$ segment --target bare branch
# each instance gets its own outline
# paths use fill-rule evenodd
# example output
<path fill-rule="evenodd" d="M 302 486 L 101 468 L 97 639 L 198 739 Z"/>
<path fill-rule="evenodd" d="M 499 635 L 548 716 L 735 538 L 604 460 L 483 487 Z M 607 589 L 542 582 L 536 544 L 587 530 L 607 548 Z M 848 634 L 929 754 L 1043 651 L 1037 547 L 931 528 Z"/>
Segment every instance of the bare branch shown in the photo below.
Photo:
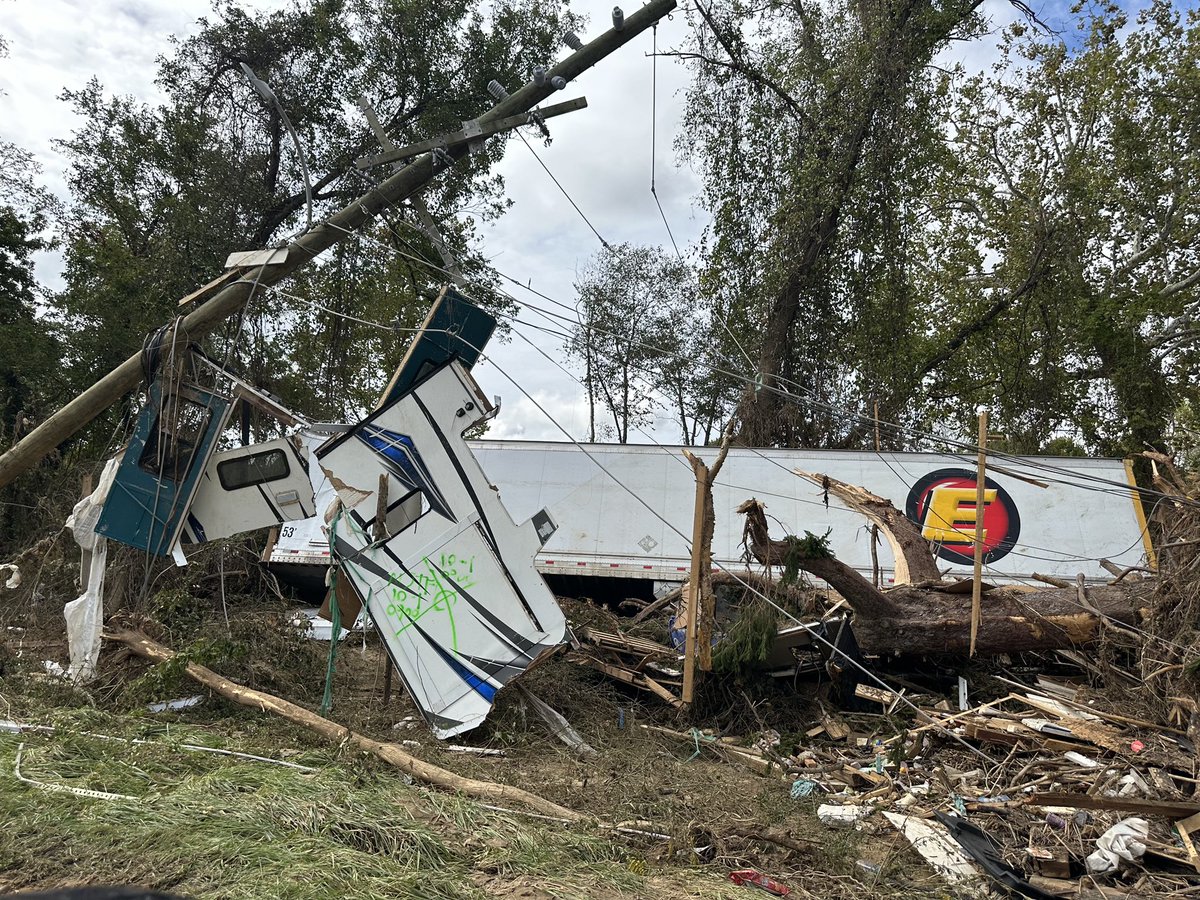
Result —
<path fill-rule="evenodd" d="M 786 104 L 795 116 L 807 125 L 811 124 L 811 120 L 798 103 L 782 86 L 761 71 L 756 66 L 750 65 L 734 47 L 728 37 L 719 30 L 710 13 L 700 2 L 696 2 L 695 6 L 730 59 L 729 64 L 722 64 L 710 59 L 704 59 L 708 63 L 717 64 L 736 71 L 744 77 L 773 93 Z"/>

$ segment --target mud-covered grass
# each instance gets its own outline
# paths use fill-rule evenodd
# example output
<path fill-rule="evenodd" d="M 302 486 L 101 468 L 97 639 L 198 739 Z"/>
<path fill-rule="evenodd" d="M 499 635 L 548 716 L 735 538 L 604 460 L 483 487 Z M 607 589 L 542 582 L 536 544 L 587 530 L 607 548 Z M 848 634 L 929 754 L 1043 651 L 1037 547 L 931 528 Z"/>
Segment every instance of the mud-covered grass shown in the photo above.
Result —
<path fill-rule="evenodd" d="M 571 721 L 597 753 L 581 759 L 554 738 L 516 691 L 503 691 L 489 721 L 459 741 L 505 751 L 501 758 L 451 752 L 425 729 L 397 679 L 392 702 L 383 704 L 384 659 L 375 637 L 354 634 L 338 646 L 330 718 L 378 739 L 406 742 L 407 751 L 463 775 L 519 786 L 592 817 L 581 827 L 498 810 L 414 784 L 375 759 L 326 742 L 301 727 L 207 694 L 177 663 L 152 665 L 116 645 L 105 645 L 98 679 L 80 690 L 43 674 L 43 660 L 67 661 L 60 626 L 50 617 L 6 617 L 0 639 L 0 718 L 53 726 L 56 732 L 0 736 L 0 892 L 73 884 L 136 883 L 193 897 L 655 897 L 751 897 L 726 878 L 732 868 L 755 868 L 783 881 L 798 893 L 822 898 L 942 896 L 945 888 L 895 834 L 832 830 L 817 822 L 814 800 L 792 801 L 782 776 L 765 777 L 642 726 L 655 724 L 687 733 L 694 724 L 754 738 L 758 728 L 775 728 L 792 750 L 814 719 L 811 689 L 769 692 L 727 677 L 713 682 L 690 720 L 559 656 L 526 674 L 523 683 Z M 307 640 L 286 626 L 296 607 L 268 592 L 253 592 L 255 572 L 236 580 L 227 570 L 225 604 L 168 572 L 153 592 L 121 613 L 124 621 L 226 676 L 316 710 L 323 688 L 329 645 Z M 33 787 L 14 778 L 15 755 L 23 742 L 21 774 L 36 780 L 125 795 L 137 799 L 93 799 Z M 243 751 L 312 767 L 314 772 L 183 750 L 186 743 Z M 201 693 L 202 704 L 179 712 L 150 713 L 147 703 Z M 606 619 L 606 610 L 568 602 L 571 620 Z M 662 838 L 614 832 L 621 824 Z M 127 745 L 95 734 L 146 741 Z M 210 578 L 198 568 L 192 581 Z"/>
<path fill-rule="evenodd" d="M 255 727 L 213 703 L 211 727 L 88 708 L 46 707 L 39 719 L 54 724 L 54 733 L 0 734 L 0 821 L 0 891 L 89 883 L 136 883 L 195 897 L 279 898 L 471 897 L 508 895 L 505 884 L 519 882 L 531 897 L 722 897 L 728 893 L 719 873 L 677 864 L 640 875 L 632 861 L 645 858 L 645 846 L 614 838 L 591 824 L 573 827 L 486 808 L 450 795 L 428 791 L 372 760 L 332 746 L 315 744 L 283 723 L 261 722 Z M 184 744 L 238 748 L 309 767 L 311 771 L 185 749 Z M 18 751 L 21 776 L 43 783 L 123 796 L 101 799 L 41 788 L 15 779 Z M 37 712 L 38 698 L 22 697 L 25 713 Z"/>
<path fill-rule="evenodd" d="M 414 784 L 377 760 L 322 741 L 300 727 L 208 695 L 201 705 L 176 713 L 150 714 L 144 702 L 195 693 L 198 687 L 156 675 L 155 668 L 107 649 L 103 694 L 75 689 L 19 665 L 0 680 L 0 717 L 55 727 L 55 732 L 0 735 L 0 892 L 88 883 L 136 883 L 195 897 L 656 897 L 749 897 L 726 879 L 731 868 L 754 867 L 818 897 L 939 896 L 942 888 L 894 836 L 830 830 L 816 822 L 814 801 L 791 801 L 785 781 L 748 772 L 707 754 L 691 760 L 695 748 L 640 728 L 663 717 L 566 660 L 555 660 L 530 674 L 528 686 L 569 715 L 598 753 L 582 760 L 554 740 L 516 695 L 507 696 L 487 725 L 465 741 L 505 750 L 503 758 L 451 753 L 418 724 L 405 724 L 414 711 L 401 693 L 385 708 L 374 684 L 379 651 L 371 642 L 341 646 L 332 717 L 381 738 L 410 741 L 408 751 L 465 775 L 518 785 L 595 817 L 580 827 L 495 809 Z M 33 787 L 13 777 L 17 753 L 22 744 L 21 773 L 25 778 L 136 798 L 95 799 Z M 242 751 L 311 767 L 313 772 L 186 750 L 184 743 Z M 660 839 L 616 833 L 604 826 L 620 824 L 665 835 Z M 784 834 L 802 853 L 746 834 Z"/>

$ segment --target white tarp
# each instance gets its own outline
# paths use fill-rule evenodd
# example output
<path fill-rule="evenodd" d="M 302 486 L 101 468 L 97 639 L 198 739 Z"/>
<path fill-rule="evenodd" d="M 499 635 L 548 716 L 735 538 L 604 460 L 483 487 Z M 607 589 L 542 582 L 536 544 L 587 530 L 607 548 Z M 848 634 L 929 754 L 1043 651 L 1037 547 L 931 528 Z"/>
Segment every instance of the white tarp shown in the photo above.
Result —
<path fill-rule="evenodd" d="M 76 504 L 66 523 L 81 549 L 83 561 L 81 572 L 84 593 L 64 606 L 70 659 L 67 676 L 78 682 L 84 682 L 94 677 L 100 653 L 103 618 L 103 590 L 107 541 L 96 533 L 95 528 L 117 471 L 119 459 L 115 458 L 108 461 L 93 492 Z"/>

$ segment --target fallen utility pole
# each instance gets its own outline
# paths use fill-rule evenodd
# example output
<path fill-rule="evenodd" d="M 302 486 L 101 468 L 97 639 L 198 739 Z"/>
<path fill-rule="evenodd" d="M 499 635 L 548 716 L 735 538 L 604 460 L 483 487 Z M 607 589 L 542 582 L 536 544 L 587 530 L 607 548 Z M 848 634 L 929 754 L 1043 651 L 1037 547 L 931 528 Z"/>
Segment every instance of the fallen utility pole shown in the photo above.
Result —
<path fill-rule="evenodd" d="M 199 338 L 248 303 L 257 287 L 272 286 L 348 236 L 380 212 L 407 199 L 425 187 L 452 162 L 470 153 L 467 144 L 457 144 L 418 156 L 412 163 L 288 244 L 286 259 L 277 264 L 258 266 L 226 286 L 183 319 L 176 335 L 182 343 Z M 32 430 L 0 457 L 0 488 L 5 487 L 139 384 L 142 376 L 140 354 L 135 354 Z M 671 12 L 678 0 L 652 0 L 621 23 L 580 48 L 547 72 L 540 85 L 531 81 L 503 99 L 476 121 L 482 126 L 529 111 L 556 91 L 554 83 L 560 79 L 568 83 Z"/>
<path fill-rule="evenodd" d="M 459 144 L 466 144 L 530 123 L 526 114 L 496 120 L 472 130 L 463 130 L 403 147 L 390 149 L 376 156 L 361 159 L 356 162 L 356 167 L 361 170 L 398 162 L 440 147 L 447 148 Z M 587 103 L 585 98 L 574 98 L 565 102 L 546 107 L 537 113 L 543 119 L 549 118 L 586 108 Z"/>

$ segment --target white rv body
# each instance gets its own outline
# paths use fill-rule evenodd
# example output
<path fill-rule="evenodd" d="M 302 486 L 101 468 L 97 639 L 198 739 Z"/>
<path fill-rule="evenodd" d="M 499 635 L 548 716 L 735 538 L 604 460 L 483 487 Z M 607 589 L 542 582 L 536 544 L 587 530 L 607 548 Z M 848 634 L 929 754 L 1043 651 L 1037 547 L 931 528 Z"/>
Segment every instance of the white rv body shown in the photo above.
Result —
<path fill-rule="evenodd" d="M 511 516 L 519 521 L 545 508 L 559 528 L 537 555 L 536 566 L 544 574 L 622 577 L 678 582 L 687 579 L 695 492 L 694 478 L 680 447 L 484 440 L 468 442 L 489 480 L 500 490 Z M 1001 488 L 1019 513 L 1020 527 L 1010 551 L 985 566 L 985 579 L 997 582 L 1023 581 L 1038 573 L 1073 580 L 1081 571 L 1090 581 L 1111 577 L 1098 562 L 1102 557 L 1121 567 L 1139 564 L 1149 551 L 1142 509 L 1136 493 L 1118 486 L 1132 484 L 1128 466 L 1120 459 L 1030 457 L 996 463 L 1006 472 L 990 471 L 987 479 Z M 794 468 L 824 474 L 888 498 L 903 512 L 915 484 L 942 470 L 973 470 L 973 460 L 946 454 L 732 448 L 714 487 L 716 526 L 713 544 L 714 566 L 736 571 L 745 567 L 741 517 L 733 512 L 742 501 L 755 496 L 766 504 L 774 535 L 829 532 L 829 544 L 836 556 L 869 577 L 873 571 L 867 522 L 831 496 L 826 504 L 822 489 L 793 473 Z M 284 524 L 268 558 L 271 563 L 327 565 L 328 547 L 317 518 Z M 892 579 L 893 563 L 887 543 L 880 541 L 877 552 L 885 584 Z M 970 562 L 942 559 L 938 564 L 953 575 L 970 575 Z M 315 467 L 318 514 L 325 506 L 320 498 L 331 495 Z M 716 456 L 715 448 L 689 448 L 710 463 Z M 1118 485 L 1098 484 L 1088 478 L 1101 478 Z M 1049 483 L 1044 489 L 1023 478 Z"/>
<path fill-rule="evenodd" d="M 553 594 L 534 566 L 534 555 L 555 530 L 553 520 L 542 510 L 517 525 L 462 439 L 462 433 L 494 412 L 465 367 L 452 360 L 395 400 L 319 448 L 314 455 L 336 489 L 340 504 L 325 512 L 339 578 L 346 578 L 371 617 L 404 684 L 436 736 L 446 739 L 478 726 L 488 714 L 498 691 L 566 639 L 566 622 Z"/>

